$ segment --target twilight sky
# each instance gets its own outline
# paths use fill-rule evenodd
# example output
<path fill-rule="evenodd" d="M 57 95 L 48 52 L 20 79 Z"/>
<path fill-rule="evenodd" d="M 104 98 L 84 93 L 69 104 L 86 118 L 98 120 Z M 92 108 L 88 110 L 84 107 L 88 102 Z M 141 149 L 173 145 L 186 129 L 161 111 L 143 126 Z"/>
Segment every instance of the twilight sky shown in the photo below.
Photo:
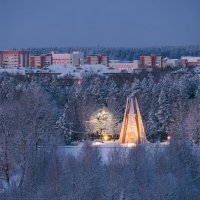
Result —
<path fill-rule="evenodd" d="M 49 47 L 56 46 L 60 47 L 77 46 L 91 46 L 134 47 L 160 46 L 167 45 L 177 45 L 200 44 L 200 0 L 0 0 L 0 49 L 36 47 Z"/>

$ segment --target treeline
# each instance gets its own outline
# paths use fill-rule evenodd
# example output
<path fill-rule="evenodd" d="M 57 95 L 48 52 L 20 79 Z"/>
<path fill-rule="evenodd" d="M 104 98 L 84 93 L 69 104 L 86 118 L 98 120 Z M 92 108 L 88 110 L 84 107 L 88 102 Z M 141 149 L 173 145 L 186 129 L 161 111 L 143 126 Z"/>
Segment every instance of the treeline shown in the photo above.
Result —
<path fill-rule="evenodd" d="M 61 48 L 57 47 L 47 48 L 30 48 L 29 50 L 35 55 L 39 55 L 45 53 L 49 53 L 53 51 L 60 53 L 70 52 L 75 51 L 80 51 L 84 52 L 85 56 L 93 54 L 104 54 L 108 55 L 110 59 L 114 59 L 128 61 L 126 60 L 131 61 L 135 59 L 139 59 L 140 56 L 144 55 L 148 55 L 155 54 L 160 55 L 164 57 L 175 58 L 181 58 L 181 56 L 200 56 L 200 46 L 196 45 L 197 46 L 174 46 L 158 47 L 138 48 L 111 48 L 99 47 L 65 47 Z"/>

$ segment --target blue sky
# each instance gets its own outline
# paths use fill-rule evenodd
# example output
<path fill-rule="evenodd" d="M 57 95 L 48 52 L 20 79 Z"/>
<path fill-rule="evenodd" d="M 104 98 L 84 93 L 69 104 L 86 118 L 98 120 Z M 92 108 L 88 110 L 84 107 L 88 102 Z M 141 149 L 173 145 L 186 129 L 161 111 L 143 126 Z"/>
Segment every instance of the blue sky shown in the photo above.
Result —
<path fill-rule="evenodd" d="M 152 46 L 200 44 L 200 0 L 0 0 L 0 17 L 1 21 L 0 36 L 0 49 L 36 47 L 49 47 L 56 46 L 60 47 L 77 46 L 94 46 L 119 47 L 143 47 Z"/>

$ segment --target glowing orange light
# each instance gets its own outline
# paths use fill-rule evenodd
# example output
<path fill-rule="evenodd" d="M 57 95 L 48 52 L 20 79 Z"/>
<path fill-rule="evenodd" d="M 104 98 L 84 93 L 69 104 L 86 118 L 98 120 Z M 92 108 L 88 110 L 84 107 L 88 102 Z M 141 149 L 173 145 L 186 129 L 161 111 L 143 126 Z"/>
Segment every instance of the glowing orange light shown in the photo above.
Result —
<path fill-rule="evenodd" d="M 103 138 L 104 141 L 108 141 L 109 139 L 110 138 L 106 135 L 104 135 Z"/>

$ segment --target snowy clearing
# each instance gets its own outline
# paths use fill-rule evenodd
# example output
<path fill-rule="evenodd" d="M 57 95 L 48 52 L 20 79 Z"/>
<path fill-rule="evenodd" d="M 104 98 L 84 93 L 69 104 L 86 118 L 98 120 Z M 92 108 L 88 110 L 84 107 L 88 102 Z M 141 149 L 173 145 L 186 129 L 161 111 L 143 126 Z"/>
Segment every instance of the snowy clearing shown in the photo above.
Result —
<path fill-rule="evenodd" d="M 127 152 L 133 148 L 137 146 L 136 145 L 132 143 L 120 144 L 117 142 L 110 141 L 108 142 L 103 142 L 105 143 L 99 142 L 92 142 L 92 146 L 97 147 L 100 149 L 103 161 L 107 161 L 109 153 L 116 148 L 122 148 L 127 149 Z M 70 154 L 75 156 L 79 155 L 80 151 L 84 144 L 83 142 L 75 146 L 74 145 L 64 146 L 60 146 L 59 149 L 59 153 L 62 155 L 68 155 Z M 165 142 L 161 143 L 149 143 L 144 145 L 147 152 L 152 152 L 152 155 L 158 147 L 162 147 L 163 149 L 169 145 L 169 143 Z"/>

